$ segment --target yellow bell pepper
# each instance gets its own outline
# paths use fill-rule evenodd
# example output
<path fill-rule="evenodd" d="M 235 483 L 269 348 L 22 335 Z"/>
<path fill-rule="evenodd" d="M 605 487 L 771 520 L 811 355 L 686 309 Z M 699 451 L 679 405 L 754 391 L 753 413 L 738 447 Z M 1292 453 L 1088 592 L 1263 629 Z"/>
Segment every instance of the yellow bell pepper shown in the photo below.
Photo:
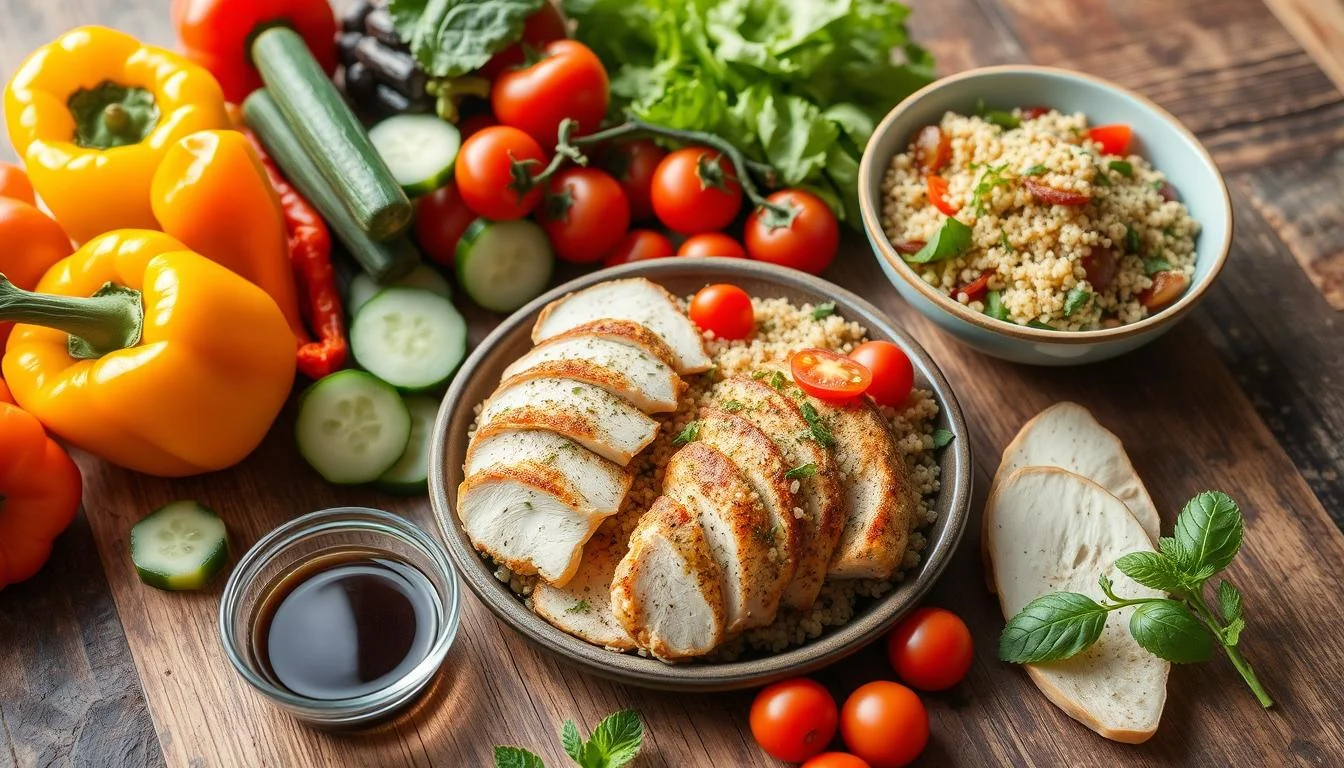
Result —
<path fill-rule="evenodd" d="M 99 236 L 51 268 L 32 294 L 0 278 L 0 319 L 17 321 L 0 365 L 15 401 L 63 440 L 121 466 L 153 475 L 176 477 L 223 469 L 240 461 L 257 447 L 281 410 L 294 380 L 294 339 L 278 306 L 263 290 L 160 232 L 127 229 Z"/>
<path fill-rule="evenodd" d="M 9 138 L 24 161 L 33 186 L 74 241 L 83 243 L 102 233 L 121 228 L 157 228 L 148 196 L 152 177 L 164 153 L 179 139 L 199 130 L 230 127 L 220 86 L 209 72 L 175 53 L 143 44 L 129 35 L 103 27 L 90 26 L 75 29 L 36 51 L 24 62 L 4 91 L 4 109 Z"/>

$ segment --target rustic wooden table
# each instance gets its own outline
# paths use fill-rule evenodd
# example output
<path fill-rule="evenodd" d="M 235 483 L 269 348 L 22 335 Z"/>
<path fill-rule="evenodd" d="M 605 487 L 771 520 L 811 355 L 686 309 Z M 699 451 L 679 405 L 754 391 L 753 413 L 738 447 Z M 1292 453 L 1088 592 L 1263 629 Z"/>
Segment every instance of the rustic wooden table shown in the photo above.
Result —
<path fill-rule="evenodd" d="M 1344 5 L 1339 0 L 947 0 L 915 3 L 915 34 L 932 48 L 944 73 L 992 63 L 1040 62 L 1089 71 L 1137 89 L 1167 107 L 1203 138 L 1227 175 L 1237 216 L 1236 240 L 1228 269 L 1194 318 L 1149 348 L 1110 363 L 1079 370 L 1045 370 L 1003 364 L 956 346 L 899 301 L 860 242 L 851 242 L 827 277 L 859 291 L 909 327 L 941 363 L 969 416 L 980 491 L 963 546 L 930 601 L 952 607 L 970 621 L 978 646 L 971 676 L 949 694 L 928 697 L 933 735 L 923 765 L 1338 765 L 1344 762 L 1344 609 L 1339 598 L 1344 556 L 1344 344 L 1340 340 L 1344 300 Z M 563 766 L 554 729 L 567 716 L 589 725 L 614 708 L 637 707 L 649 728 L 644 766 L 739 766 L 771 764 L 753 744 L 745 719 L 750 693 L 695 696 L 652 693 L 584 677 L 519 638 L 470 597 L 436 706 L 376 734 L 338 738 L 297 727 L 245 688 L 221 655 L 215 622 L 220 586 L 202 594 L 165 594 L 138 585 L 126 551 L 127 529 L 143 512 L 174 498 L 195 497 L 213 505 L 229 520 L 239 548 L 293 514 L 337 504 L 389 505 L 432 528 L 427 501 L 398 502 L 327 486 L 301 464 L 283 427 L 241 468 L 212 476 L 169 482 L 134 476 L 83 456 L 86 512 L 58 542 L 51 562 L 35 580 L 0 591 L 0 768 L 36 766 L 485 766 L 493 743 L 523 743 Z M 1223 489 L 1242 502 L 1250 520 L 1246 549 L 1230 576 L 1246 592 L 1251 625 L 1242 646 L 1279 705 L 1263 713 L 1224 660 L 1173 670 L 1164 725 L 1152 742 L 1135 748 L 1102 741 L 1045 702 L 1020 671 L 994 660 L 998 605 L 981 587 L 977 516 L 998 454 L 1022 421 L 1045 405 L 1066 397 L 1086 404 L 1123 437 L 1170 526 L 1177 505 L 1204 487 Z M 7 78 L 30 49 L 77 23 L 101 23 L 171 45 L 166 1 L 0 0 L 0 77 Z M 872 647 L 821 676 L 838 696 L 890 671 Z M 480 340 L 496 317 L 472 316 L 472 341 Z"/>

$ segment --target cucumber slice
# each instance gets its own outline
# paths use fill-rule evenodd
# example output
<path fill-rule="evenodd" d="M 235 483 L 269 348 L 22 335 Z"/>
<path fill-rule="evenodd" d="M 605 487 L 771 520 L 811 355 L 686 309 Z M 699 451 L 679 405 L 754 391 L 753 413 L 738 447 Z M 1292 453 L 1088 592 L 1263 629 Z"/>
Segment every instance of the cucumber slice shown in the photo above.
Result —
<path fill-rule="evenodd" d="M 369 130 L 369 139 L 391 172 L 393 177 L 406 193 L 412 197 L 430 192 L 445 184 L 452 176 L 454 165 L 461 143 L 461 136 L 456 126 L 433 115 L 417 114 L 400 114 L 387 118 Z"/>
<path fill-rule="evenodd" d="M 450 301 L 429 291 L 411 288 L 393 287 L 381 291 L 366 303 L 351 323 L 350 346 L 355 360 L 361 367 L 397 388 L 408 391 L 428 391 L 447 382 L 466 354 L 467 324 Z"/>
<path fill-rule="evenodd" d="M 347 304 L 348 315 L 353 316 L 375 295 L 386 287 L 406 287 L 426 290 L 446 298 L 451 298 L 451 288 L 446 278 L 437 270 L 421 262 L 412 272 L 404 277 L 386 284 L 380 284 L 366 273 L 361 272 L 351 279 Z"/>
<path fill-rule="evenodd" d="M 376 487 L 385 492 L 400 495 L 423 495 L 427 493 L 427 482 L 430 446 L 440 405 L 437 400 L 421 395 L 411 395 L 404 399 L 411 416 L 411 435 L 406 450 L 396 464 L 376 480 Z"/>
<path fill-rule="evenodd" d="M 300 452 L 308 463 L 329 482 L 340 484 L 359 484 L 372 482 L 394 465 L 405 451 L 411 434 L 411 417 L 402 399 L 393 387 L 367 372 L 348 370 L 327 376 L 310 386 L 301 397 L 295 433 Z"/>
<path fill-rule="evenodd" d="M 228 559 L 227 531 L 224 522 L 210 509 L 194 501 L 177 501 L 164 506 L 137 522 L 131 529 L 130 538 L 131 557 L 141 581 L 150 586 L 165 590 L 190 590 L 203 588 L 223 569 Z"/>
<path fill-rule="evenodd" d="M 468 227 L 458 243 L 455 260 L 459 284 L 480 307 L 497 312 L 512 312 L 541 294 L 549 282 L 554 266 L 554 255 L 544 231 L 535 223 L 527 220 L 517 220 L 494 222 L 479 218 Z"/>

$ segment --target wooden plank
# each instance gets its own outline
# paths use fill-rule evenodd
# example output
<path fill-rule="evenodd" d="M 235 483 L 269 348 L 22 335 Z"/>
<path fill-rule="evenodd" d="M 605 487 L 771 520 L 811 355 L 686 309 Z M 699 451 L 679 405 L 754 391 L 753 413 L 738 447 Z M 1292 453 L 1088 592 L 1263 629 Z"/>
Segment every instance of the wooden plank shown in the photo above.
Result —
<path fill-rule="evenodd" d="M 1344 4 L 1314 0 L 1264 0 L 1267 6 L 1315 59 L 1324 72 L 1329 76 L 1340 90 L 1344 92 Z"/>

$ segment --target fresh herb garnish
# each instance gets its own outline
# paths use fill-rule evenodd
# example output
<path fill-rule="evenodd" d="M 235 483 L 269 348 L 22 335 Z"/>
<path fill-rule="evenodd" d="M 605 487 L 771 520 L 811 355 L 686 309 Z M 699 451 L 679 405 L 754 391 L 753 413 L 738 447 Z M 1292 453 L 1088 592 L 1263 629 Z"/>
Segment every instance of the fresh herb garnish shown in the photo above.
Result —
<path fill-rule="evenodd" d="M 1112 183 L 1109 178 L 1108 174 L 1106 170 L 1098 167 L 1094 175 L 1093 182 L 1094 185 L 1102 187 L 1111 187 Z"/>
<path fill-rule="evenodd" d="M 1022 175 L 1028 177 L 1034 177 L 1043 175 L 1048 172 L 1049 169 L 1043 164 L 1035 164 L 1027 169 Z"/>
<path fill-rule="evenodd" d="M 758 370 L 751 373 L 751 378 L 758 381 L 763 379 L 771 373 L 767 370 Z"/>
<path fill-rule="evenodd" d="M 986 301 L 985 314 L 994 319 L 1007 322 L 1009 319 L 1009 314 L 1002 300 L 1002 295 L 1000 291 L 996 290 L 990 290 L 986 295 Z"/>
<path fill-rule="evenodd" d="M 735 400 L 729 400 L 721 403 L 721 408 L 725 411 L 731 413 L 735 413 L 742 410 L 745 406 L 741 401 Z"/>
<path fill-rule="evenodd" d="M 1125 244 L 1126 252 L 1138 255 L 1141 251 L 1141 240 L 1138 231 L 1131 226 L 1126 225 Z"/>
<path fill-rule="evenodd" d="M 420 67 L 433 77 L 454 77 L 474 71 L 486 64 L 496 53 L 519 39 L 525 19 L 544 6 L 544 0 L 486 0 L 443 2 L 432 0 L 389 0 L 388 9 L 399 38 L 407 44 Z"/>
<path fill-rule="evenodd" d="M 812 438 L 818 443 L 827 447 L 835 446 L 835 438 L 814 407 L 810 402 L 804 402 L 802 406 L 802 414 L 809 427 Z"/>
<path fill-rule="evenodd" d="M 1156 191 L 1161 191 L 1166 184 L 1165 180 L 1156 180 L 1149 183 L 1150 187 Z"/>
<path fill-rule="evenodd" d="M 1000 230 L 1000 242 L 1002 247 L 1006 252 L 1011 253 L 1015 252 L 1015 249 L 1009 240 L 1006 230 Z"/>
<path fill-rule="evenodd" d="M 1030 328 L 1042 330 L 1056 330 L 1055 328 L 1037 319 L 1031 319 L 1026 325 Z"/>
<path fill-rule="evenodd" d="M 634 760 L 641 748 L 643 739 L 643 726 L 637 713 L 631 710 L 615 712 L 603 719 L 594 730 L 589 739 L 585 741 L 573 720 L 566 720 L 560 732 L 562 745 L 566 754 L 581 768 L 623 768 Z M 518 747 L 496 746 L 494 750 L 495 768 L 546 768 L 540 757 L 529 751 Z"/>
<path fill-rule="evenodd" d="M 818 470 L 814 463 L 807 463 L 791 469 L 785 473 L 785 477 L 789 479 L 797 479 L 816 475 Z"/>
<path fill-rule="evenodd" d="M 582 394 L 583 388 L 579 386 L 572 387 L 571 393 L 577 395 Z"/>
<path fill-rule="evenodd" d="M 939 428 L 933 431 L 932 435 L 933 449 L 940 449 L 946 447 L 954 439 L 955 435 L 949 430 Z"/>
<path fill-rule="evenodd" d="M 768 384 L 776 390 L 781 390 L 788 383 L 786 378 L 782 372 L 776 370 L 771 372 Z"/>
<path fill-rule="evenodd" d="M 1066 296 L 1064 311 L 1065 317 L 1070 317 L 1089 303 L 1092 297 L 1092 292 L 1080 284 L 1070 290 Z"/>
<path fill-rule="evenodd" d="M 1160 272 L 1169 271 L 1174 269 L 1173 265 L 1159 255 L 1145 260 L 1143 264 L 1145 275 L 1152 276 Z"/>
<path fill-rule="evenodd" d="M 697 440 L 700 432 L 701 424 L 699 421 L 690 421 L 683 430 L 674 437 L 673 443 L 676 445 L 683 445 Z"/>
<path fill-rule="evenodd" d="M 996 166 L 986 166 L 972 192 L 972 198 L 974 202 L 974 209 L 977 216 L 982 216 L 985 212 L 989 196 L 994 188 L 1007 185 L 1011 180 L 1012 176 L 1004 173 L 1007 168 L 1007 162 Z"/>
<path fill-rule="evenodd" d="M 988 122 L 1005 129 L 1012 129 L 1021 126 L 1021 119 L 1012 113 L 1007 111 L 988 109 L 984 103 L 983 99 L 977 100 L 977 115 Z"/>
<path fill-rule="evenodd" d="M 564 611 L 567 614 L 585 614 L 590 612 L 591 608 L 590 604 L 585 599 L 580 599 L 572 606 Z"/>
<path fill-rule="evenodd" d="M 1129 621 L 1129 633 L 1143 649 L 1174 664 L 1208 660 L 1217 642 L 1265 709 L 1274 704 L 1237 646 L 1246 625 L 1241 594 L 1229 581 L 1221 580 L 1215 592 L 1216 611 L 1204 597 L 1211 578 L 1229 566 L 1241 548 L 1246 524 L 1237 503 L 1221 492 L 1208 491 L 1189 501 L 1177 518 L 1173 537 L 1159 539 L 1159 552 L 1133 552 L 1116 560 L 1116 568 L 1140 585 L 1171 594 L 1172 598 L 1121 598 L 1114 594 L 1112 581 L 1103 573 L 1098 582 L 1106 601 L 1098 601 L 1080 593 L 1056 592 L 1034 599 L 1006 624 L 999 641 L 999 658 L 1013 663 L 1039 663 L 1067 659 L 1093 645 L 1101 635 L 1109 612 L 1134 605 L 1135 609 Z"/>
<path fill-rule="evenodd" d="M 812 319 L 819 320 L 834 314 L 836 307 L 836 303 L 828 301 L 819 304 L 815 306 L 812 312 Z"/>
<path fill-rule="evenodd" d="M 1130 162 L 1123 160 L 1111 160 L 1108 165 L 1109 169 L 1118 173 L 1128 178 L 1133 178 L 1133 167 Z"/>
<path fill-rule="evenodd" d="M 937 262 L 958 256 L 964 253 L 970 248 L 972 240 L 972 228 L 955 218 L 949 217 L 943 223 L 932 239 L 914 254 L 902 257 L 909 263 L 922 264 Z"/>

